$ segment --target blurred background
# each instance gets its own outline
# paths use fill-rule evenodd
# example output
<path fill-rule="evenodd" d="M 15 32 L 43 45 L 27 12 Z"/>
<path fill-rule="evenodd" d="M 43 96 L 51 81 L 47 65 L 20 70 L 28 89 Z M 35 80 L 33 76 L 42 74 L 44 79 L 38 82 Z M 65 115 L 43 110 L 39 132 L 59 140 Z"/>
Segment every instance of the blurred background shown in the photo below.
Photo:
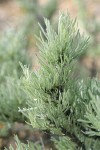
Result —
<path fill-rule="evenodd" d="M 42 132 L 36 131 L 32 131 L 32 129 L 26 125 L 24 120 L 27 119 L 23 115 L 18 113 L 18 107 L 22 108 L 26 106 L 25 101 L 27 97 L 21 87 L 20 79 L 22 74 L 22 70 L 19 64 L 20 61 L 23 65 L 28 65 L 33 70 L 39 70 L 39 64 L 37 59 L 38 51 L 36 47 L 36 36 L 35 35 L 39 36 L 39 26 L 38 24 L 39 22 L 45 31 L 44 17 L 49 19 L 53 27 L 57 30 L 57 24 L 59 13 L 60 11 L 65 13 L 68 12 L 72 18 L 77 18 L 78 22 L 78 26 L 81 33 L 83 33 L 88 37 L 90 42 L 87 50 L 79 60 L 78 66 L 77 68 L 83 73 L 85 77 L 90 76 L 91 78 L 96 76 L 100 78 L 100 0 L 0 0 L 0 149 L 3 149 L 6 145 L 8 148 L 9 144 L 14 144 L 13 134 L 17 134 L 21 140 L 25 142 L 25 140 L 30 140 L 34 142 L 40 140 L 40 137 L 47 138 Z"/>

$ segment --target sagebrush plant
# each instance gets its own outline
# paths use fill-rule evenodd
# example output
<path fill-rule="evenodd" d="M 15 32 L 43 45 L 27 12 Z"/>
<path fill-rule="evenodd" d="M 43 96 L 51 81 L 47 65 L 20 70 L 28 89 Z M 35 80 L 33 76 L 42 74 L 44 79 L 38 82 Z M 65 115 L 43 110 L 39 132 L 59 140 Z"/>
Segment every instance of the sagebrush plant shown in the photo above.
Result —
<path fill-rule="evenodd" d="M 30 121 L 30 125 L 34 128 L 44 130 L 51 133 L 51 140 L 53 140 L 55 144 L 55 147 L 59 150 L 63 149 L 64 150 L 68 149 L 73 150 L 100 150 L 100 126 L 99 122 L 100 110 L 99 111 L 100 104 L 99 102 L 100 94 L 99 90 L 100 86 L 100 81 L 97 79 L 83 79 L 80 77 L 74 77 L 74 71 L 75 71 L 74 67 L 77 63 L 78 59 L 84 52 L 87 48 L 88 43 L 88 39 L 81 35 L 78 29 L 76 20 L 71 20 L 69 15 L 60 14 L 59 16 L 58 29 L 56 33 L 50 24 L 50 22 L 45 18 L 46 29 L 46 33 L 40 25 L 42 33 L 40 33 L 39 44 L 38 42 L 39 54 L 40 70 L 37 72 L 31 72 L 27 67 L 23 67 L 24 74 L 23 81 L 23 87 L 27 94 L 30 99 L 27 99 L 28 109 L 19 109 L 25 116 L 27 116 Z M 25 149 L 31 149 L 27 148 L 27 144 Z M 54 138 L 56 134 L 56 138 Z M 21 150 L 21 148 L 18 149 Z"/>
<path fill-rule="evenodd" d="M 24 64 L 29 64 L 30 62 L 30 57 L 28 55 L 28 45 L 26 29 L 24 28 L 20 28 L 19 31 L 17 31 L 14 29 L 8 29 L 0 39 L 0 71 L 1 69 L 0 74 L 0 80 L 2 80 L 2 82 L 6 75 L 7 76 L 15 76 L 20 77 L 22 72 L 21 68 L 19 64 L 19 62 L 22 62 Z"/>
<path fill-rule="evenodd" d="M 20 80 L 17 79 L 17 80 L 12 77 L 6 77 L 5 81 L 2 84 L 1 82 L 0 89 L 0 121 L 11 122 L 18 121 L 23 122 L 24 120 L 24 116 L 20 113 L 18 111 L 18 107 L 21 107 L 22 108 L 26 106 L 26 101 L 27 97 L 25 93 L 24 92 L 21 87 L 21 83 Z"/>
<path fill-rule="evenodd" d="M 8 29 L 0 39 L 0 125 L 2 121 L 6 123 L 5 124 L 4 127 L 0 129 L 0 136 L 3 136 L 3 131 L 1 130 L 8 130 L 3 128 L 6 128 L 6 124 L 12 123 L 15 121 L 19 121 L 23 122 L 24 121 L 24 117 L 22 114 L 18 112 L 18 107 L 20 107 L 22 108 L 26 106 L 26 101 L 27 97 L 22 88 L 21 87 L 21 81 L 20 79 L 22 71 L 21 67 L 19 63 L 20 62 L 24 64 L 31 65 L 31 59 L 29 56 L 28 51 L 28 47 L 27 32 L 25 28 L 21 28 L 20 26 L 20 29 L 18 31 L 14 29 Z M 4 134 L 5 136 L 5 133 Z"/>

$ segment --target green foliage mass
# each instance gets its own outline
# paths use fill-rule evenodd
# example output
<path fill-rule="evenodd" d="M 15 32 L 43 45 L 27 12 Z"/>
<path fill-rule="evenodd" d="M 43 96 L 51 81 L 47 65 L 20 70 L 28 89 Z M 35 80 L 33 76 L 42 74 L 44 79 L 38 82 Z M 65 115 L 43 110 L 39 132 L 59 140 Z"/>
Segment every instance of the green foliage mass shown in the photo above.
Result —
<path fill-rule="evenodd" d="M 33 120 L 35 117 L 35 121 L 31 121 L 35 124 L 32 126 L 36 126 L 39 127 L 38 121 L 42 120 L 41 121 L 41 128 L 50 128 L 50 123 L 52 128 L 53 123 L 57 123 L 55 125 L 58 129 L 60 125 L 62 127 L 66 125 L 66 117 L 70 117 L 65 115 L 67 114 L 66 113 L 69 109 L 74 109 L 75 106 L 74 101 L 74 97 L 77 91 L 77 89 L 81 90 L 82 87 L 79 89 L 79 85 L 76 85 L 75 79 L 73 79 L 73 68 L 75 64 L 76 60 L 82 53 L 87 46 L 87 39 L 85 39 L 83 35 L 82 38 L 79 32 L 75 26 L 76 20 L 72 21 L 69 16 L 60 15 L 59 19 L 58 28 L 58 33 L 55 32 L 51 26 L 48 20 L 45 20 L 45 21 L 47 28 L 47 33 L 43 32 L 46 38 L 46 40 L 43 39 L 42 34 L 40 39 L 41 43 L 40 45 L 39 43 L 40 54 L 39 61 L 40 59 L 41 68 L 39 72 L 40 73 L 36 73 L 28 74 L 27 68 L 24 72 L 25 74 L 25 78 L 24 80 L 26 89 L 33 98 L 33 100 L 29 102 L 29 105 L 32 106 L 34 105 L 35 110 L 34 108 L 32 111 L 34 115 Z M 70 93 L 73 92 L 73 95 Z M 32 92 L 33 90 L 34 88 L 34 92 Z"/>
<path fill-rule="evenodd" d="M 27 97 L 21 87 L 21 82 L 20 77 L 22 73 L 22 70 L 20 66 L 19 62 L 21 62 L 24 64 L 31 64 L 31 63 L 28 52 L 28 46 L 27 33 L 24 27 L 18 31 L 11 29 L 7 30 L 1 38 L 0 41 L 0 121 L 8 122 L 19 121 L 24 121 L 24 116 L 20 113 L 18 111 L 18 107 L 20 107 L 22 108 L 26 106 L 26 101 Z M 0 129 L 0 134 L 1 136 L 2 129 Z"/>
<path fill-rule="evenodd" d="M 20 77 L 22 70 L 21 72 L 21 68 L 19 64 L 20 60 L 23 64 L 27 64 L 30 63 L 29 57 L 27 56 L 28 54 L 27 49 L 28 45 L 27 38 L 27 34 L 25 30 L 25 28 L 21 28 L 19 31 L 13 30 L 15 29 L 10 29 L 5 33 L 4 34 L 2 38 L 0 40 L 0 71 L 1 69 L 0 76 L 0 80 L 2 80 L 2 82 L 6 75 L 7 76 L 12 76 L 16 77 L 16 76 Z"/>
<path fill-rule="evenodd" d="M 84 52 L 87 48 L 88 43 L 88 39 L 81 35 L 78 29 L 77 30 L 77 25 L 76 20 L 71 20 L 69 15 L 60 14 L 59 16 L 58 29 L 56 33 L 50 24 L 50 22 L 45 18 L 46 29 L 46 33 L 40 25 L 42 32 L 40 35 L 38 46 L 39 50 L 39 59 L 41 67 L 38 72 L 31 72 L 27 67 L 23 67 L 24 74 L 23 81 L 23 87 L 27 94 L 30 98 L 30 100 L 27 100 L 28 105 L 28 109 L 26 108 L 20 110 L 24 115 L 28 117 L 33 128 L 35 128 L 43 130 L 50 131 L 52 136 L 57 135 L 57 138 L 53 139 L 56 148 L 59 150 L 63 149 L 64 150 L 68 149 L 71 150 L 100 150 L 100 104 L 99 100 L 100 98 L 100 81 L 97 79 L 91 79 L 89 78 L 85 79 L 81 79 L 81 77 L 77 78 L 74 75 L 74 68 L 78 59 Z M 18 149 L 21 150 L 21 148 Z"/>
<path fill-rule="evenodd" d="M 68 134 L 76 144 L 76 149 L 81 149 L 79 148 L 86 149 L 94 147 L 94 149 L 98 148 L 99 140 L 98 135 L 99 137 L 99 129 L 100 129 L 99 125 L 95 124 L 95 119 L 99 124 L 98 116 L 97 119 L 94 117 L 100 115 L 100 111 L 96 108 L 98 104 L 95 107 L 93 99 L 90 94 L 91 92 L 93 96 L 99 97 L 99 92 L 96 92 L 98 88 L 94 89 L 93 87 L 94 83 L 96 86 L 96 81 L 90 79 L 86 80 L 74 78 L 74 68 L 75 64 L 79 57 L 84 52 L 87 47 L 87 40 L 84 36 L 80 35 L 78 28 L 77 30 L 76 20 L 71 20 L 68 14 L 67 16 L 62 14 L 59 16 L 58 29 L 59 31 L 55 32 L 47 19 L 45 19 L 46 27 L 46 32 L 41 28 L 42 32 L 40 35 L 40 40 L 39 38 L 40 43 L 38 45 L 40 52 L 40 57 L 39 57 L 41 68 L 39 72 L 32 73 L 28 72 L 27 67 L 24 71 L 25 76 L 24 77 L 24 85 L 27 92 L 31 96 L 31 101 L 28 101 L 29 108 L 26 112 L 22 110 L 25 115 L 27 115 L 33 128 L 39 128 L 43 130 L 50 130 L 54 134 L 63 135 L 67 136 Z M 85 119 L 85 125 L 79 122 Z M 42 33 L 45 35 L 46 40 L 43 39 Z M 90 110 L 92 115 L 91 118 L 89 116 Z M 93 114 L 93 110 L 94 108 L 96 112 Z M 90 130 L 97 130 L 94 132 Z M 95 140 L 95 136 L 98 138 Z M 92 136 L 90 139 L 90 134 Z M 95 141 L 97 143 L 95 146 Z M 92 110 L 93 105 L 94 107 Z"/>

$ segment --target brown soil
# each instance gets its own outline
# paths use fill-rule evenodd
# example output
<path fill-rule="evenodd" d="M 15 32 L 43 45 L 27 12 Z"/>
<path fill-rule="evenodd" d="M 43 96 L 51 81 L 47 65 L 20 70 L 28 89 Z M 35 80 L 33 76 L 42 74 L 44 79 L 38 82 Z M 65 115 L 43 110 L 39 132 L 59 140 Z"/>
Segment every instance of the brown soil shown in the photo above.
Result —
<path fill-rule="evenodd" d="M 9 131 L 8 136 L 3 138 L 4 137 L 0 137 L 0 150 L 3 150 L 5 146 L 6 146 L 8 149 L 11 144 L 14 148 L 14 150 L 16 150 L 16 145 L 14 137 L 14 135 L 17 135 L 21 142 L 26 143 L 28 142 L 26 141 L 30 141 L 34 143 L 40 143 L 41 145 L 41 139 L 44 144 L 46 150 L 47 148 L 48 150 L 51 149 L 49 148 L 53 146 L 49 139 L 49 135 L 47 133 L 37 130 L 39 131 L 35 130 L 34 130 L 29 126 L 23 123 L 21 123 L 15 122 L 12 126 L 11 130 L 10 128 Z"/>

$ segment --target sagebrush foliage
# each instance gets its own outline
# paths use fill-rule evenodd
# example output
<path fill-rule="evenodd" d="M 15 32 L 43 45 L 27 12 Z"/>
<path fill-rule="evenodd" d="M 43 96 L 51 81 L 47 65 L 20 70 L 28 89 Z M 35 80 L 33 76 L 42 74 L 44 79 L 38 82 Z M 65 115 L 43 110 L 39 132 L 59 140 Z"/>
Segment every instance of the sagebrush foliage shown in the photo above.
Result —
<path fill-rule="evenodd" d="M 9 122 L 18 121 L 24 121 L 24 116 L 23 118 L 22 114 L 18 113 L 18 107 L 20 107 L 22 108 L 26 106 L 26 99 L 27 97 L 21 87 L 21 81 L 20 79 L 22 71 L 21 67 L 19 63 L 20 62 L 22 62 L 24 64 L 31 64 L 31 61 L 28 52 L 28 47 L 27 32 L 25 28 L 23 28 L 18 31 L 11 29 L 7 30 L 1 38 L 0 41 L 0 121 L 5 121 Z"/>
<path fill-rule="evenodd" d="M 31 62 L 29 57 L 28 54 L 27 49 L 28 45 L 27 38 L 27 32 L 25 28 L 20 28 L 19 31 L 15 30 L 16 29 L 11 29 L 7 30 L 1 38 L 0 41 L 0 65 L 1 63 L 0 68 L 1 72 L 0 73 L 0 80 L 2 80 L 2 82 L 6 75 L 7 76 L 12 76 L 16 77 L 16 76 L 20 77 L 21 76 L 21 72 L 22 72 L 21 68 L 19 64 L 20 60 L 23 64 L 29 64 Z"/>
<path fill-rule="evenodd" d="M 50 122 L 55 121 L 56 118 L 56 127 L 59 126 L 59 122 L 62 126 L 67 123 L 66 122 L 66 115 L 65 113 L 70 109 L 68 108 L 73 107 L 74 102 L 73 98 L 77 91 L 77 89 L 79 85 L 76 85 L 76 81 L 73 78 L 73 68 L 75 64 L 76 60 L 82 53 L 86 47 L 87 39 L 84 39 L 84 37 L 80 35 L 79 30 L 76 29 L 75 25 L 76 21 L 71 21 L 69 16 L 67 15 L 68 16 L 61 15 L 59 19 L 58 28 L 58 33 L 56 33 L 50 25 L 49 21 L 45 19 L 45 21 L 47 28 L 47 33 L 43 32 L 46 38 L 46 40 L 43 39 L 42 34 L 40 39 L 41 43 L 38 47 L 39 47 L 40 51 L 40 58 L 39 58 L 41 66 L 39 73 L 28 74 L 27 68 L 25 71 L 25 84 L 27 88 L 32 95 L 32 98 L 34 95 L 34 100 L 30 101 L 31 105 L 33 104 L 35 108 L 33 110 L 36 115 L 36 120 L 40 119 L 42 123 L 43 120 L 43 127 L 41 122 L 41 126 L 44 128 L 49 128 L 50 126 Z M 56 116 L 59 120 L 57 121 Z M 73 92 L 73 95 L 70 93 Z M 34 92 L 32 92 L 33 90 L 34 88 Z M 49 117 L 51 118 L 49 121 Z M 42 116 L 40 117 L 37 116 Z M 58 118 L 61 117 L 60 119 Z"/>
<path fill-rule="evenodd" d="M 88 43 L 88 39 L 81 35 L 78 29 L 77 30 L 77 25 L 76 20 L 71 20 L 69 15 L 60 14 L 59 17 L 58 27 L 58 31 L 56 33 L 47 19 L 45 19 L 46 29 L 46 33 L 41 26 L 41 31 L 39 40 L 38 47 L 40 51 L 39 59 L 41 67 L 38 72 L 31 72 L 27 67 L 23 68 L 24 73 L 23 82 L 23 86 L 27 94 L 31 98 L 27 101 L 29 109 L 19 109 L 24 115 L 28 117 L 33 128 L 49 131 L 54 135 L 58 135 L 59 140 L 53 139 L 54 143 L 55 143 L 58 150 L 62 149 L 64 150 L 68 149 L 73 150 L 100 150 L 100 126 L 99 122 L 100 110 L 99 111 L 100 105 L 99 101 L 100 97 L 100 90 L 99 92 L 100 85 L 100 81 L 97 79 L 83 79 L 74 77 L 74 67 L 79 57 L 87 48 Z"/>

